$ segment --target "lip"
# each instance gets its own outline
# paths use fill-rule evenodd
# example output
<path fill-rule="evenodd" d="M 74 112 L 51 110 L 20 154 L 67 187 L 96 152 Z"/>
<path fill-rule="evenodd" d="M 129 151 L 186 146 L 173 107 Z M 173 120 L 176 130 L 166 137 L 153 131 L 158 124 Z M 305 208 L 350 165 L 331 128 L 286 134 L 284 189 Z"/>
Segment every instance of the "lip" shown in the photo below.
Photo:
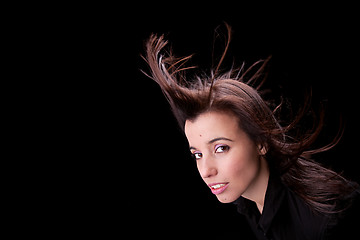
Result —
<path fill-rule="evenodd" d="M 226 189 L 229 185 L 229 183 L 228 182 L 224 182 L 222 183 L 216 183 L 208 184 L 208 185 L 210 188 L 212 193 L 216 195 L 220 194 L 226 190 Z M 217 185 L 221 185 L 219 186 L 221 187 L 217 186 L 217 188 L 216 189 L 212 187 Z"/>

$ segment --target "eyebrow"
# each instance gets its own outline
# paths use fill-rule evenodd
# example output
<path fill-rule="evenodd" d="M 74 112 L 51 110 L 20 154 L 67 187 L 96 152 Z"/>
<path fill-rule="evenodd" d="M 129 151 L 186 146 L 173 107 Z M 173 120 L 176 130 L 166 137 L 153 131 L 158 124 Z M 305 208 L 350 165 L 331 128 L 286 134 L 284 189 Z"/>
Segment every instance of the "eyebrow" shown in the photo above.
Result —
<path fill-rule="evenodd" d="M 209 141 L 208 144 L 210 144 L 220 140 L 224 140 L 233 142 L 233 140 L 223 137 L 217 137 L 219 138 L 215 138 Z"/>
<path fill-rule="evenodd" d="M 216 138 L 215 138 L 209 141 L 208 144 L 211 144 L 217 141 L 223 140 L 232 142 L 234 141 L 228 138 L 222 137 L 218 137 Z M 196 150 L 196 148 L 191 146 L 190 145 L 190 150 L 192 150 L 192 149 Z"/>

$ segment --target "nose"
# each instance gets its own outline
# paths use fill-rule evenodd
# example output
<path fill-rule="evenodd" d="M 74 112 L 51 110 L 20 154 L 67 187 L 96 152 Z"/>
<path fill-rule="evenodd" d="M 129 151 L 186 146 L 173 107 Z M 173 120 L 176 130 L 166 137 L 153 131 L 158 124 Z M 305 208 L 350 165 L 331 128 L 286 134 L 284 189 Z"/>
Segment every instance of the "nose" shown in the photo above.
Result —
<path fill-rule="evenodd" d="M 203 179 L 212 177 L 217 175 L 218 172 L 216 167 L 212 160 L 210 159 L 206 159 L 204 158 L 200 160 L 198 164 L 198 170 L 200 174 Z"/>

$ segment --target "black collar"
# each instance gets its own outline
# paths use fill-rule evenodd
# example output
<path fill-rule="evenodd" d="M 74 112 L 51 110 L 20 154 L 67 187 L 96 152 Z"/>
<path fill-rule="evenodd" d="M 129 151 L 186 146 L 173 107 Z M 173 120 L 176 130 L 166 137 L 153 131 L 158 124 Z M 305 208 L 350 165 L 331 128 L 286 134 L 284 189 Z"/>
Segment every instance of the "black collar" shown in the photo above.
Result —
<path fill-rule="evenodd" d="M 258 226 L 266 233 L 269 229 L 273 220 L 281 206 L 285 196 L 286 188 L 281 181 L 276 175 L 270 173 L 268 184 L 265 196 L 264 207 L 261 215 L 255 203 L 255 202 L 249 200 L 243 197 L 241 197 L 234 202 L 237 206 L 238 212 L 246 216 L 250 219 L 254 219 L 254 221 L 258 222 Z"/>

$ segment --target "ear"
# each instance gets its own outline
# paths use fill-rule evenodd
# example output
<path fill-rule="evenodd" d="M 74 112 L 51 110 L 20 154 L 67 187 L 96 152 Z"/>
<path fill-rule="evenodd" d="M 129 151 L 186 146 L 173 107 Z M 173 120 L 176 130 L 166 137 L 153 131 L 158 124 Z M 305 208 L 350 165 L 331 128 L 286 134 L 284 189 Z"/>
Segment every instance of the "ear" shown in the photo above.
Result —
<path fill-rule="evenodd" d="M 268 148 L 267 144 L 258 144 L 258 147 L 259 155 L 263 156 L 267 153 L 268 149 Z"/>

